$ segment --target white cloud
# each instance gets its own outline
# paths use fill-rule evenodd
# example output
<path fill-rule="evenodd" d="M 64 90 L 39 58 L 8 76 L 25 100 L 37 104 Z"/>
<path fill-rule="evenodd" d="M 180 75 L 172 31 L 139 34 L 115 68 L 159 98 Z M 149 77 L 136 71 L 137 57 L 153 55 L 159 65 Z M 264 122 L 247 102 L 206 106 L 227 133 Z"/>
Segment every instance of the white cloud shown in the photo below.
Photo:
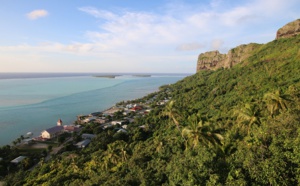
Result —
<path fill-rule="evenodd" d="M 45 10 L 41 9 L 39 10 L 35 10 L 27 14 L 26 13 L 27 18 L 28 18 L 32 20 L 33 20 L 43 17 L 47 16 L 49 13 Z"/>
<path fill-rule="evenodd" d="M 248 20 L 245 18 L 251 18 L 251 15 L 252 17 L 254 12 L 253 12 L 250 7 L 238 7 L 236 8 L 231 10 L 220 14 L 219 16 L 221 23 L 221 24 L 225 24 L 227 26 L 236 26 L 241 24 L 242 22 L 243 24 L 243 20 Z"/>
<path fill-rule="evenodd" d="M 78 9 L 96 18 L 95 22 L 99 24 L 99 29 L 85 31 L 86 42 L 76 42 L 63 43 L 59 41 L 42 43 L 37 45 L 24 44 L 15 46 L 3 47 L 0 46 L 0 54 L 11 53 L 15 52 L 33 54 L 25 61 L 30 61 L 31 58 L 38 63 L 37 57 L 32 57 L 37 55 L 40 61 L 49 61 L 50 56 L 64 56 L 65 59 L 72 59 L 71 64 L 75 61 L 78 66 L 69 65 L 73 70 L 83 65 L 86 70 L 91 69 L 98 69 L 97 65 L 104 71 L 112 71 L 115 67 L 119 67 L 116 71 L 134 71 L 137 69 L 141 72 L 146 65 L 145 70 L 154 71 L 173 71 L 181 72 L 176 69 L 194 69 L 195 67 L 198 54 L 209 50 L 220 50 L 225 53 L 229 49 L 238 45 L 250 42 L 260 42 L 263 40 L 270 41 L 278 28 L 280 28 L 273 24 L 278 22 L 278 19 L 291 21 L 291 15 L 300 17 L 298 11 L 286 13 L 292 7 L 300 4 L 295 0 L 247 0 L 230 4 L 226 1 L 222 0 L 213 0 L 206 4 L 178 4 L 169 4 L 160 9 L 160 12 L 130 11 L 127 9 L 119 9 L 116 11 L 112 11 L 90 7 L 83 7 Z M 32 19 L 36 19 L 48 15 L 47 11 L 41 10 L 29 13 Z M 264 32 L 262 28 L 270 27 L 269 32 Z M 279 27 L 285 24 L 279 23 Z"/>
<path fill-rule="evenodd" d="M 93 7 L 81 7 L 83 8 L 79 8 L 79 10 L 87 13 L 97 18 L 109 19 L 113 19 L 116 18 L 116 15 L 111 12 L 104 10 L 99 10 Z"/>

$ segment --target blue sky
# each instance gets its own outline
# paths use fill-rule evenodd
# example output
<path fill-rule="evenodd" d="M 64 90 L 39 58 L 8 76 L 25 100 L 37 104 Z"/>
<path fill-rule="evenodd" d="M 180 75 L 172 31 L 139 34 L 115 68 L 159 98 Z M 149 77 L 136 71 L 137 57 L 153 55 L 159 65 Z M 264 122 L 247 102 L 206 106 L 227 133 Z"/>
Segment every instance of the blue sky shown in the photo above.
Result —
<path fill-rule="evenodd" d="M 18 0 L 7 0 L 1 2 L 0 13 L 0 62 L 1 66 L 0 72 L 136 72 L 149 73 L 153 72 L 164 73 L 194 73 L 196 69 L 196 62 L 199 54 L 206 51 L 217 50 L 223 53 L 236 46 L 252 42 L 265 43 L 273 40 L 278 29 L 289 22 L 300 18 L 300 0 L 210 0 L 166 1 L 100 0 L 87 1 L 81 0 L 32 0 L 28 1 Z"/>

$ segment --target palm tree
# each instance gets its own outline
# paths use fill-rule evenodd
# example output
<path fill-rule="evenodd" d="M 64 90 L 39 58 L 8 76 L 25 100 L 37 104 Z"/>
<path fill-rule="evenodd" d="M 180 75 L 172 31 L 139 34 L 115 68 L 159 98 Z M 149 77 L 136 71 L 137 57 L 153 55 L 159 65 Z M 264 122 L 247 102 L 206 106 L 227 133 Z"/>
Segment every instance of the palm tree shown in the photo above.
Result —
<path fill-rule="evenodd" d="M 267 109 L 268 109 L 272 117 L 277 114 L 278 114 L 280 110 L 287 110 L 288 108 L 287 104 L 290 99 L 289 100 L 289 95 L 282 94 L 279 90 L 277 90 L 273 93 L 266 93 L 264 96 L 264 101 L 265 101 L 267 105 Z"/>
<path fill-rule="evenodd" d="M 121 158 L 122 162 L 125 162 L 127 159 L 128 158 L 127 149 L 128 144 L 124 141 L 120 140 L 117 141 L 113 144 L 116 146 L 118 153 Z"/>
<path fill-rule="evenodd" d="M 122 163 L 126 161 L 128 157 L 127 150 L 126 151 L 127 145 L 127 143 L 121 140 L 116 141 L 116 142 L 109 144 L 107 150 L 102 154 L 104 155 L 102 159 L 104 164 L 103 165 L 105 169 L 107 169 L 112 166 L 119 166 L 119 163 Z"/>
<path fill-rule="evenodd" d="M 174 101 L 170 101 L 166 106 L 164 111 L 162 113 L 163 116 L 168 116 L 170 120 L 171 119 L 173 121 L 179 131 L 180 131 L 178 119 L 177 121 L 176 117 L 179 117 L 178 111 L 174 106 Z"/>
<path fill-rule="evenodd" d="M 22 168 L 25 170 L 28 169 L 31 164 L 31 159 L 27 157 L 25 158 L 24 159 L 21 163 L 22 164 Z"/>
<path fill-rule="evenodd" d="M 207 146 L 211 144 L 212 146 L 222 145 L 223 136 L 219 133 L 217 131 L 214 127 L 207 122 L 203 124 L 203 122 L 202 121 L 198 121 L 200 122 L 193 121 L 189 127 L 185 127 L 182 131 L 182 136 L 187 138 L 186 143 L 186 148 L 188 145 L 192 146 L 193 149 L 197 147 L 199 144 L 200 143 L 203 145 Z"/>
<path fill-rule="evenodd" d="M 113 165 L 116 165 L 118 162 L 119 157 L 117 155 L 114 150 L 114 149 L 110 143 L 108 146 L 108 149 L 102 154 L 104 155 L 102 159 L 104 164 L 103 164 L 105 169 L 108 170 L 109 167 Z"/>
<path fill-rule="evenodd" d="M 254 105 L 251 105 L 247 103 L 243 107 L 239 109 L 235 109 L 234 111 L 234 115 L 237 116 L 237 120 L 238 124 L 243 124 L 247 125 L 248 127 L 247 132 L 248 130 L 248 134 L 253 124 L 260 124 L 259 116 L 259 112 Z M 239 126 L 241 125 L 237 125 Z"/>

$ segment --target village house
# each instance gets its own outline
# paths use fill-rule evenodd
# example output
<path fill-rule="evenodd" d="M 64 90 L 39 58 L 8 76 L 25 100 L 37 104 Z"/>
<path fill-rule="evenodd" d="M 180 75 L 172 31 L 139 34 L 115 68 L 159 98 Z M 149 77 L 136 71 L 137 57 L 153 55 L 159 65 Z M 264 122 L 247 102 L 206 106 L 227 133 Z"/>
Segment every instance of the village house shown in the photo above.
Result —
<path fill-rule="evenodd" d="M 16 158 L 11 161 L 11 163 L 17 164 L 23 161 L 26 157 L 27 156 L 20 156 Z"/>
<path fill-rule="evenodd" d="M 97 118 L 97 120 L 96 118 L 94 122 L 96 123 L 103 124 L 108 122 L 108 119 L 104 118 Z"/>
<path fill-rule="evenodd" d="M 128 121 L 121 120 L 119 121 L 112 121 L 111 124 L 113 125 L 117 125 L 117 124 L 121 125 L 128 124 Z"/>
<path fill-rule="evenodd" d="M 165 105 L 168 101 L 169 103 L 169 99 L 163 99 L 165 100 L 161 100 L 161 101 L 156 104 L 158 105 Z"/>
<path fill-rule="evenodd" d="M 141 106 L 138 105 L 134 106 L 132 109 L 131 107 L 131 111 L 135 111 L 134 112 L 142 110 L 144 108 Z"/>
<path fill-rule="evenodd" d="M 88 117 L 82 120 L 81 123 L 82 124 L 84 124 L 95 121 L 97 118 L 98 117 L 93 116 L 92 117 Z"/>
<path fill-rule="evenodd" d="M 147 109 L 142 113 L 147 114 L 151 112 L 151 109 Z"/>
<path fill-rule="evenodd" d="M 133 104 L 127 104 L 125 107 L 125 108 L 130 109 L 133 107 Z"/>
<path fill-rule="evenodd" d="M 123 132 L 121 133 L 127 133 L 127 130 L 126 130 L 122 128 L 120 129 L 119 130 L 118 128 L 117 133 Z"/>
<path fill-rule="evenodd" d="M 69 133 L 78 132 L 80 131 L 80 128 L 76 126 L 70 125 L 65 125 L 64 127 L 64 131 Z"/>
<path fill-rule="evenodd" d="M 91 122 L 96 123 L 102 124 L 107 122 L 108 121 L 104 118 L 106 117 L 101 117 L 89 115 L 90 116 L 77 116 L 77 123 L 80 124 L 86 124 Z"/>
<path fill-rule="evenodd" d="M 82 141 L 81 141 L 74 145 L 78 148 L 84 148 L 92 141 L 90 139 L 86 139 Z"/>
<path fill-rule="evenodd" d="M 44 139 L 51 139 L 58 136 L 64 132 L 64 127 L 62 126 L 56 126 L 51 128 L 50 128 L 43 131 L 42 130 L 41 137 Z"/>
<path fill-rule="evenodd" d="M 112 127 L 113 125 L 109 123 L 102 125 L 102 129 L 104 129 Z"/>

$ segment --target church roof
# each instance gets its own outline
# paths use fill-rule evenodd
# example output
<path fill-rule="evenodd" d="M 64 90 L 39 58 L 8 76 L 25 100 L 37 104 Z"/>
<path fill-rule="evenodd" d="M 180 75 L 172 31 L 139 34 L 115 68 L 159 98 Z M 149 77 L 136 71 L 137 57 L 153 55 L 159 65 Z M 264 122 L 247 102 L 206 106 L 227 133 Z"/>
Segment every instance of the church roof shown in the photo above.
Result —
<path fill-rule="evenodd" d="M 50 134 L 53 134 L 59 132 L 63 130 L 63 126 L 57 126 L 44 130 L 46 131 Z"/>

